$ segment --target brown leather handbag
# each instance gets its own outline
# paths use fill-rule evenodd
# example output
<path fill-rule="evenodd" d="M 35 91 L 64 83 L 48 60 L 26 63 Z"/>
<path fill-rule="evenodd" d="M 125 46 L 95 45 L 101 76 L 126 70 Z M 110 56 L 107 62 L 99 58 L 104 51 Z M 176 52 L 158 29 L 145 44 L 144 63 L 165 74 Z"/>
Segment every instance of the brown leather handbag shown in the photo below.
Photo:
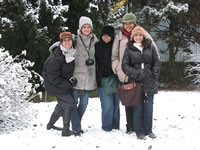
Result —
<path fill-rule="evenodd" d="M 120 98 L 120 100 L 122 104 L 122 105 L 127 106 L 137 106 L 135 105 L 140 104 L 141 99 L 142 85 L 143 85 L 142 83 L 138 83 L 134 82 L 128 84 L 124 84 L 124 81 L 122 85 L 123 86 L 120 86 L 117 90 L 118 94 Z"/>

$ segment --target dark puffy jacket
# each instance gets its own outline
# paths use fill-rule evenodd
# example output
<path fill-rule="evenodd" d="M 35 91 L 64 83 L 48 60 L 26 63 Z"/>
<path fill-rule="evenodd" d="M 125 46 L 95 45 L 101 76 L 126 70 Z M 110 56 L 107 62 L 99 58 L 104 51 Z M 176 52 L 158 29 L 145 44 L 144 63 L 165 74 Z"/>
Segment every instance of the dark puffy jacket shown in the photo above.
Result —
<path fill-rule="evenodd" d="M 43 76 L 44 80 L 45 88 L 47 91 L 49 93 L 55 96 L 58 95 L 60 95 L 73 92 L 72 91 L 72 86 L 70 81 L 68 80 L 73 76 L 74 66 L 74 61 L 70 62 L 71 63 L 66 63 L 64 54 L 56 57 L 54 54 L 51 54 L 47 59 L 45 62 L 43 70 Z M 60 48 L 58 47 L 54 48 L 60 50 Z"/>
<path fill-rule="evenodd" d="M 143 49 L 143 53 L 135 47 L 133 45 L 126 48 L 122 62 L 122 66 L 123 72 L 124 72 L 128 75 L 129 79 L 129 82 L 133 81 L 137 82 L 144 83 L 143 90 L 148 95 L 156 94 L 158 90 L 158 81 L 160 70 L 161 64 L 157 53 L 154 47 L 151 42 L 151 40 L 147 39 L 146 42 L 147 47 Z M 141 63 L 144 63 L 144 69 L 141 69 Z"/>
<path fill-rule="evenodd" d="M 97 86 L 100 87 L 101 87 L 101 80 L 103 77 L 107 77 L 113 74 L 113 72 L 111 66 L 111 61 L 112 45 L 113 42 L 112 41 L 108 43 L 105 43 L 101 38 L 100 41 L 98 41 L 95 45 L 95 52 L 96 68 L 96 74 Z"/>

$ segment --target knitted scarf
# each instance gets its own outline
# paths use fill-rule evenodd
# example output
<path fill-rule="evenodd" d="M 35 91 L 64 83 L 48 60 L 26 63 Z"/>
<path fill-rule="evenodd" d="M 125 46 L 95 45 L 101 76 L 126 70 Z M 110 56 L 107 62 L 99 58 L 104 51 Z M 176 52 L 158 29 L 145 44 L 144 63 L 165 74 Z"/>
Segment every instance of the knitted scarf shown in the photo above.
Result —
<path fill-rule="evenodd" d="M 60 47 L 60 48 L 62 52 L 65 57 L 66 63 L 68 63 L 72 62 L 75 58 L 76 49 L 72 48 L 68 49 L 64 48 L 61 44 Z"/>
<path fill-rule="evenodd" d="M 132 31 L 128 32 L 124 30 L 123 33 L 123 35 L 127 37 L 128 39 L 129 41 L 130 39 L 131 32 Z"/>

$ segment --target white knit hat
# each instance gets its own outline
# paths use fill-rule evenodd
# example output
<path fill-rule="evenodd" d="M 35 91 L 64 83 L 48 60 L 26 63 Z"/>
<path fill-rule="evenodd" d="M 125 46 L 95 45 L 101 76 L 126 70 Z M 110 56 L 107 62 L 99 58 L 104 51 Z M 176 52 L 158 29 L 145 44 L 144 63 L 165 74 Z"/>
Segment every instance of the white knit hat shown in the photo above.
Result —
<path fill-rule="evenodd" d="M 89 17 L 83 16 L 81 16 L 79 20 L 79 29 L 82 30 L 80 29 L 84 26 L 82 25 L 88 24 L 92 27 L 90 28 L 93 29 L 93 26 L 92 21 Z"/>

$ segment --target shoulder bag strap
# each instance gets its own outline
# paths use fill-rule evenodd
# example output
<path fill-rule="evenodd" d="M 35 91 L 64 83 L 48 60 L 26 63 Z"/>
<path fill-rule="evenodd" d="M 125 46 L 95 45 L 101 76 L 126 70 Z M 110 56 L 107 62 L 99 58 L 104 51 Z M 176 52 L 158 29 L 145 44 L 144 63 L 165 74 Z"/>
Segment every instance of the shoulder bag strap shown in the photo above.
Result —
<path fill-rule="evenodd" d="M 87 49 L 85 44 L 83 40 L 80 35 L 78 36 L 80 37 L 82 44 L 83 42 L 83 46 L 84 46 L 86 51 L 88 55 L 88 59 L 89 58 L 89 54 L 91 46 L 91 45 L 93 38 L 94 37 L 90 38 L 89 49 Z"/>

